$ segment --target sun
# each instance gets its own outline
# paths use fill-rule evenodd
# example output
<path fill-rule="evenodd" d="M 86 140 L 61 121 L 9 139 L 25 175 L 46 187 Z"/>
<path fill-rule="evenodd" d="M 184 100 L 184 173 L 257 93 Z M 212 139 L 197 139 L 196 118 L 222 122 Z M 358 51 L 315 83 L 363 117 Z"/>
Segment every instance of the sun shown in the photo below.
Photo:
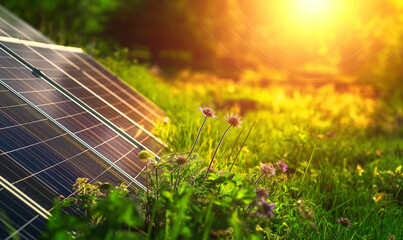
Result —
<path fill-rule="evenodd" d="M 336 21 L 340 18 L 338 11 L 340 4 L 340 0 L 289 0 L 286 8 L 288 13 L 287 12 L 284 16 L 294 27 L 301 28 L 301 30 L 308 28 L 314 30 L 314 29 L 318 30 L 321 28 L 326 28 Z"/>
<path fill-rule="evenodd" d="M 296 0 L 296 5 L 297 9 L 295 9 L 301 13 L 299 14 L 308 15 L 325 15 L 329 9 L 330 4 L 330 0 Z"/>

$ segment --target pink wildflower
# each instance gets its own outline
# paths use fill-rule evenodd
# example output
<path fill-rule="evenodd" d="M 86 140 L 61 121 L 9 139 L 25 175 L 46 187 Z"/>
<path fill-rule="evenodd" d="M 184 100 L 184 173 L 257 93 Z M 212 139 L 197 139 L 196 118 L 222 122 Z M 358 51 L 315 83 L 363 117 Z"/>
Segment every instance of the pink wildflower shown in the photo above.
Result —
<path fill-rule="evenodd" d="M 231 114 L 226 116 L 225 119 L 225 121 L 229 123 L 232 127 L 236 128 L 237 126 L 238 128 L 241 123 L 242 123 L 241 118 L 238 114 L 231 113 Z"/>
<path fill-rule="evenodd" d="M 261 163 L 260 168 L 262 174 L 269 175 L 269 176 L 271 175 L 275 175 L 275 169 L 272 164 L 273 163 L 269 163 L 263 164 L 265 163 Z"/>
<path fill-rule="evenodd" d="M 211 108 L 205 107 L 203 108 L 199 107 L 200 112 L 201 111 L 203 115 L 207 117 L 217 118 L 219 117 L 217 117 L 213 114 L 213 110 Z"/>
<path fill-rule="evenodd" d="M 288 165 L 284 162 L 281 160 L 280 160 L 275 164 L 284 172 L 286 172 L 288 168 Z"/>

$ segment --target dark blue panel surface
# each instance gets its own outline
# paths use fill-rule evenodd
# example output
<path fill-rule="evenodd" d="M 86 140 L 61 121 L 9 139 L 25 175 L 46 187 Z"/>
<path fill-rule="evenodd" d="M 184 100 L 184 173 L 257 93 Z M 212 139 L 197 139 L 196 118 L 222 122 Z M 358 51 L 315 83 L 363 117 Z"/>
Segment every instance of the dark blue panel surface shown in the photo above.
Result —
<path fill-rule="evenodd" d="M 125 117 L 122 113 L 134 113 L 128 104 L 121 104 L 122 101 L 114 96 L 104 88 L 98 85 L 81 71 L 73 66 L 64 58 L 51 49 L 39 47 L 31 47 L 18 43 L 2 41 L 0 42 L 10 49 L 32 65 L 39 69 L 59 85 L 99 113 L 153 152 L 158 154 L 163 149 L 163 145 L 157 141 L 148 134 L 133 123 L 142 119 L 137 116 L 133 116 L 133 122 L 129 120 L 129 116 Z M 20 86 L 24 84 L 20 84 L 15 88 L 24 88 L 24 94 L 36 94 L 39 89 L 45 90 L 43 85 L 48 83 L 38 83 L 33 93 L 29 91 L 29 86 Z M 47 98 L 33 99 L 34 104 L 44 104 Z M 61 101 L 61 99 L 55 99 L 54 101 Z M 39 54 L 35 55 L 36 50 Z"/>
<path fill-rule="evenodd" d="M 51 209 L 56 198 L 61 195 L 66 197 L 74 195 L 73 184 L 77 178 L 84 177 L 94 181 L 108 182 L 114 185 L 119 185 L 122 181 L 129 185 L 128 181 L 96 155 L 73 138 L 52 122 L 0 84 L 0 175 L 34 201 L 47 210 Z M 6 211 L 16 228 L 30 220 L 32 216 L 29 215 L 30 209 L 27 210 L 26 206 L 15 206 L 16 201 L 6 199 L 7 190 L 0 187 L 0 208 Z M 40 230 L 43 230 L 43 223 L 38 226 L 29 224 L 20 234 L 22 239 L 31 239 L 36 237 Z M 69 208 L 64 211 L 73 214 L 82 214 L 77 208 Z M 8 234 L 3 224 L 0 228 L 0 239 Z M 129 152 L 137 153 L 138 148 L 132 148 Z M 112 144 L 113 138 L 107 144 Z"/>
<path fill-rule="evenodd" d="M 4 76 L 9 76 L 0 79 L 27 99 L 47 114 L 96 150 L 113 162 L 117 161 L 130 162 L 132 167 L 128 173 L 130 176 L 137 176 L 140 171 L 144 168 L 144 163 L 137 160 L 139 149 L 134 146 L 111 129 L 93 116 L 43 80 L 37 77 L 19 63 L 3 52 L 0 52 L 0 72 L 5 73 Z M 8 64 L 13 63 L 14 67 L 3 67 L 2 64 L 4 59 L 8 60 Z M 30 144 L 28 136 L 26 139 L 16 142 L 16 144 Z M 17 133 L 15 138 L 20 137 Z M 141 183 L 144 180 L 140 178 Z M 49 141 L 54 142 L 55 140 Z"/>
<path fill-rule="evenodd" d="M 20 229 L 20 231 L 13 236 L 18 236 L 22 239 L 37 239 L 40 235 L 41 231 L 45 228 L 46 221 L 43 217 L 38 215 L 35 211 L 30 208 L 17 198 L 8 191 L 4 190 L 0 192 L 0 209 L 7 217 L 0 222 L 0 239 L 5 239 L 11 234 Z M 10 228 L 13 229 L 10 233 Z"/>

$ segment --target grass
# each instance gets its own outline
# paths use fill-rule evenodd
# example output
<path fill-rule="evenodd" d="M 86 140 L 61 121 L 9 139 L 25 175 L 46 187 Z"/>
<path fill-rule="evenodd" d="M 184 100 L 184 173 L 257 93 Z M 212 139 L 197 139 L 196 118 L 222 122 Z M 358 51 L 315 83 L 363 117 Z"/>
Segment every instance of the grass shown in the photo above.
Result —
<path fill-rule="evenodd" d="M 209 106 L 216 110 L 217 120 L 208 119 L 195 151 L 202 157 L 206 166 L 211 158 L 215 147 L 227 125 L 223 120 L 225 113 L 238 112 L 242 114 L 244 130 L 234 148 L 235 153 L 241 151 L 232 171 L 245 175 L 256 176 L 260 162 L 275 162 L 281 159 L 290 166 L 286 183 L 278 186 L 267 181 L 262 183 L 270 193 L 271 200 L 277 203 L 276 215 L 282 217 L 273 221 L 270 229 L 265 229 L 267 238 L 280 239 L 333 239 L 341 227 L 335 222 L 338 217 L 348 217 L 352 222 L 352 226 L 341 230 L 338 239 L 394 239 L 403 239 L 403 208 L 402 169 L 403 131 L 401 127 L 403 116 L 403 99 L 399 93 L 387 97 L 367 86 L 358 86 L 350 85 L 341 90 L 335 83 L 318 87 L 306 86 L 272 86 L 261 88 L 258 83 L 252 83 L 241 80 L 221 79 L 212 75 L 184 71 L 172 79 L 154 75 L 144 66 L 131 63 L 118 57 L 98 59 L 128 83 L 153 101 L 165 111 L 171 120 L 169 124 L 161 124 L 154 132 L 169 145 L 167 152 L 185 152 L 190 150 L 204 117 L 196 107 Z M 235 155 L 228 156 L 241 130 L 230 130 L 213 163 L 213 167 L 220 170 L 228 170 Z M 254 121 L 255 125 L 244 147 L 241 150 L 242 143 Z"/>

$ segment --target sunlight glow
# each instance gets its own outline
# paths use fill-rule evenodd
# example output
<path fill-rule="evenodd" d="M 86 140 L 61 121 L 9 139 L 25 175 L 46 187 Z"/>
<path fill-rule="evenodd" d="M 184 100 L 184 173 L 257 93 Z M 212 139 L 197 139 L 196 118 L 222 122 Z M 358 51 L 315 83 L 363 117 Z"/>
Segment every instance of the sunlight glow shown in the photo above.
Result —
<path fill-rule="evenodd" d="M 276 37 L 283 35 L 284 39 L 279 39 L 276 41 L 283 43 L 290 43 L 291 46 L 296 46 L 294 41 L 292 39 L 298 40 L 299 43 L 308 44 L 316 49 L 326 52 L 323 43 L 326 39 L 334 38 L 339 34 L 343 34 L 345 28 L 351 27 L 354 20 L 355 14 L 354 10 L 356 5 L 356 0 L 278 0 L 276 6 L 278 10 L 276 17 L 278 21 L 279 26 L 282 30 Z M 313 46 L 312 41 L 317 42 L 317 45 Z M 273 24 L 274 20 L 270 23 Z"/>
<path fill-rule="evenodd" d="M 329 0 L 296 0 L 296 3 L 299 9 L 302 14 L 313 15 L 325 15 L 328 10 L 329 4 Z"/>
<path fill-rule="evenodd" d="M 290 8 L 290 13 L 298 24 L 307 24 L 315 26 L 316 25 L 321 25 L 328 21 L 330 17 L 335 15 L 336 0 L 293 0 L 292 6 L 294 6 Z"/>

